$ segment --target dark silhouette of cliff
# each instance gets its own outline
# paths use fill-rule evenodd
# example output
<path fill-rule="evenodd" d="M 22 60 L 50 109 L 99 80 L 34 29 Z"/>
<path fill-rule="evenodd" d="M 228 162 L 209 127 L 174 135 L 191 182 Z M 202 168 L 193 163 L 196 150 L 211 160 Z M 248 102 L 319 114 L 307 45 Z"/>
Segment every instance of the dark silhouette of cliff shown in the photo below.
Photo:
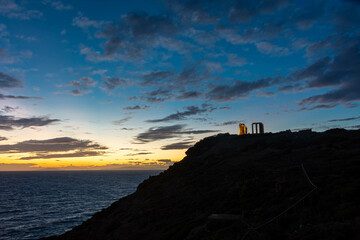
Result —
<path fill-rule="evenodd" d="M 308 131 L 292 133 L 288 131 L 272 134 L 239 136 L 226 134 L 221 134 L 201 140 L 193 147 L 187 150 L 185 158 L 157 176 L 151 177 L 139 185 L 135 193 L 121 199 L 72 230 L 60 236 L 55 236 L 47 239 L 148 239 L 155 240 L 184 239 L 188 240 L 217 239 L 315 239 L 359 239 L 360 219 L 359 214 L 360 164 L 360 130 L 349 131 L 342 129 L 335 129 L 320 133 Z"/>

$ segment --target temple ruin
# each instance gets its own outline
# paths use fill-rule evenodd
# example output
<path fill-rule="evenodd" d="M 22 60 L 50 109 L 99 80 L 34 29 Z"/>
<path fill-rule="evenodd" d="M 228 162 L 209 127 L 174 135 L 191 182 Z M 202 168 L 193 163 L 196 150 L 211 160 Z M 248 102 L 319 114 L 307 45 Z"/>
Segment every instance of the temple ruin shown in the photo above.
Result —
<path fill-rule="evenodd" d="M 255 122 L 251 124 L 251 128 L 252 132 L 251 134 L 264 134 L 264 124 L 261 122 Z M 239 125 L 239 135 L 244 135 L 248 134 L 247 132 L 247 128 L 245 124 L 241 123 Z"/>

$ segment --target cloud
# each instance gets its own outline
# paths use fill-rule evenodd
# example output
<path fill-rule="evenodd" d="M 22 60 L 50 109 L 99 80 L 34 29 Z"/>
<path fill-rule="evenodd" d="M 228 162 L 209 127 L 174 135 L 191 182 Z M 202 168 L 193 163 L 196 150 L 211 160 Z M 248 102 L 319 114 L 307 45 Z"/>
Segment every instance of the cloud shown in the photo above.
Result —
<path fill-rule="evenodd" d="M 239 22 L 243 23 L 247 22 L 251 20 L 255 17 L 259 15 L 266 14 L 270 14 L 275 12 L 275 11 L 283 9 L 289 5 L 289 1 L 285 0 L 263 0 L 256 2 L 250 2 L 242 0 L 238 1 L 235 1 L 235 3 L 231 9 L 229 18 L 231 22 Z"/>
<path fill-rule="evenodd" d="M 142 77 L 143 81 L 142 80 L 141 85 L 147 86 L 160 83 L 164 81 L 169 80 L 173 75 L 173 73 L 172 72 L 164 71 L 154 71 L 143 75 Z"/>
<path fill-rule="evenodd" d="M 22 88 L 23 86 L 22 81 L 16 78 L 6 74 L 2 72 L 0 72 L 0 88 Z"/>
<path fill-rule="evenodd" d="M 150 128 L 145 132 L 139 134 L 135 137 L 135 141 L 138 143 L 146 143 L 160 140 L 169 139 L 186 135 L 201 134 L 218 132 L 218 130 L 201 130 L 185 129 L 186 125 L 170 125 L 172 126 L 168 126 L 154 127 Z"/>
<path fill-rule="evenodd" d="M 80 12 L 73 20 L 72 25 L 83 29 L 89 29 L 90 27 L 95 28 L 101 28 L 107 22 L 103 21 L 91 20 L 87 17 L 85 16 Z"/>
<path fill-rule="evenodd" d="M 64 152 L 75 151 L 77 152 L 68 154 L 79 154 L 79 156 L 83 153 L 84 157 L 86 155 L 96 154 L 95 153 L 88 153 L 90 152 L 107 150 L 107 147 L 100 145 L 89 140 L 80 140 L 68 137 L 60 137 L 62 138 L 57 138 L 41 140 L 30 140 L 19 142 L 15 144 L 4 145 L 0 145 L 0 153 L 36 153 L 35 158 L 57 158 L 62 156 L 55 156 L 51 153 L 56 152 Z"/>
<path fill-rule="evenodd" d="M 151 103 L 158 102 L 162 102 L 166 100 L 171 99 L 172 93 L 170 89 L 159 88 L 159 89 L 153 91 L 147 92 L 144 94 L 147 96 L 140 96 L 141 100 L 146 101 Z"/>
<path fill-rule="evenodd" d="M 0 141 L 4 141 L 9 139 L 8 138 L 0 136 Z"/>
<path fill-rule="evenodd" d="M 270 87 L 278 83 L 279 79 L 277 78 L 272 78 L 268 77 L 270 78 L 265 78 L 251 82 L 245 81 L 235 80 L 233 85 L 227 85 L 223 84 L 223 85 L 212 86 L 212 89 L 208 92 L 206 96 L 211 100 L 220 102 L 236 100 L 238 98 L 242 98 L 246 97 L 253 91 L 261 89 Z"/>
<path fill-rule="evenodd" d="M 298 104 L 309 110 L 307 106 L 315 104 L 320 105 L 336 106 L 337 104 L 350 105 L 354 102 L 360 101 L 360 85 L 358 80 L 360 79 L 360 70 L 358 66 L 360 65 L 360 43 L 345 48 L 332 58 L 328 57 L 322 58 L 305 68 L 293 73 L 292 76 L 296 81 L 306 81 L 306 88 L 317 88 L 332 87 L 329 91 L 322 94 L 314 95 L 301 100 Z"/>
<path fill-rule="evenodd" d="M 270 55 L 275 56 L 282 56 L 289 55 L 290 53 L 289 49 L 285 47 L 283 47 L 277 46 L 268 42 L 259 42 L 255 44 L 259 52 Z"/>
<path fill-rule="evenodd" d="M 181 90 L 180 93 L 180 95 L 177 95 L 176 98 L 177 100 L 181 100 L 196 99 L 200 99 L 203 95 L 203 93 L 198 91 L 194 91 L 190 90 L 190 91 L 185 90 Z"/>
<path fill-rule="evenodd" d="M 227 2 L 223 2 L 220 5 L 218 1 L 209 1 L 199 0 L 187 1 L 179 0 L 170 1 L 166 2 L 168 6 L 175 14 L 179 20 L 183 25 L 202 25 L 215 24 L 219 21 L 218 12 L 224 9 L 224 4 L 226 8 L 228 6 Z"/>
<path fill-rule="evenodd" d="M 234 125 L 239 123 L 239 121 L 226 121 L 226 122 L 215 124 L 215 126 L 223 126 Z"/>
<path fill-rule="evenodd" d="M 70 10 L 74 8 L 72 6 L 68 4 L 64 4 L 64 3 L 60 1 L 48 0 L 43 0 L 42 3 L 46 5 L 50 5 L 52 7 L 57 10 Z"/>
<path fill-rule="evenodd" d="M 80 81 L 72 81 L 67 84 L 69 86 L 77 87 L 81 88 L 88 89 L 88 88 L 96 85 L 96 82 L 90 77 L 82 77 L 81 76 Z"/>
<path fill-rule="evenodd" d="M 340 119 L 336 119 L 328 120 L 328 122 L 338 122 L 349 121 L 360 120 L 360 115 L 359 117 L 355 117 Z"/>
<path fill-rule="evenodd" d="M 138 152 L 136 153 L 131 153 L 124 155 L 127 156 L 134 156 L 145 155 L 149 155 L 154 153 L 150 152 Z"/>
<path fill-rule="evenodd" d="M 93 91 L 86 89 L 81 89 L 83 90 L 75 89 L 68 92 L 70 93 L 70 94 L 74 96 L 84 96 L 82 95 L 90 93 Z M 58 91 L 57 93 L 59 93 Z"/>
<path fill-rule="evenodd" d="M 166 163 L 170 163 L 173 162 L 169 159 L 160 159 L 156 161 L 158 161 L 159 162 Z"/>
<path fill-rule="evenodd" d="M 162 146 L 161 149 L 164 150 L 174 150 L 183 149 L 187 149 L 193 146 L 194 144 L 194 142 L 192 141 L 185 141 L 183 142 L 179 142 L 166 145 Z"/>
<path fill-rule="evenodd" d="M 142 106 L 142 107 L 138 105 L 134 105 L 136 106 L 130 106 L 124 107 L 121 109 L 129 111 L 138 110 L 145 110 L 150 108 L 150 106 L 146 105 Z"/>
<path fill-rule="evenodd" d="M 111 122 L 115 125 L 121 125 L 127 122 L 133 118 L 131 117 L 128 117 L 118 120 Z"/>
<path fill-rule="evenodd" d="M 112 78 L 108 78 L 102 83 L 105 87 L 106 90 L 111 91 L 115 90 L 116 88 L 123 87 L 123 88 L 128 86 L 129 85 L 131 81 L 128 79 L 124 79 L 113 77 Z"/>
<path fill-rule="evenodd" d="M 93 92 L 89 88 L 93 87 L 98 83 L 95 81 L 90 77 L 81 77 L 80 80 L 74 80 L 70 82 L 69 82 L 65 85 L 69 86 L 77 88 L 78 89 L 71 90 L 69 93 L 75 96 L 81 96 L 85 94 Z"/>
<path fill-rule="evenodd" d="M 27 20 L 42 17 L 43 14 L 40 11 L 36 10 L 28 10 L 23 7 L 19 5 L 13 0 L 0 0 L 0 15 L 4 16 L 11 19 Z"/>
<path fill-rule="evenodd" d="M 47 117 L 42 117 L 22 118 L 17 118 L 12 116 L 4 115 L 0 115 L 0 130 L 13 130 L 18 127 L 21 128 L 33 127 L 38 126 L 45 126 L 61 121 L 58 119 L 50 119 Z"/>
<path fill-rule="evenodd" d="M 33 156 L 25 157 L 21 157 L 20 160 L 24 160 L 43 159 L 64 158 L 76 158 L 80 157 L 99 156 L 104 154 L 104 152 L 102 151 L 80 151 L 72 153 L 56 154 L 52 154 L 40 153 Z"/>
<path fill-rule="evenodd" d="M 140 58 L 143 54 L 142 49 L 150 46 L 155 40 L 161 36 L 174 36 L 178 31 L 178 27 L 169 15 L 150 15 L 144 12 L 132 12 L 122 16 L 118 22 L 107 25 L 102 31 L 101 36 L 109 40 L 105 41 L 104 54 L 106 56 L 113 56 L 119 52 L 131 58 Z"/>
<path fill-rule="evenodd" d="M 0 100 L 10 99 L 23 100 L 41 100 L 44 98 L 38 97 L 34 97 L 22 96 L 6 95 L 0 93 Z"/>
<path fill-rule="evenodd" d="M 196 106 L 189 106 L 185 107 L 186 111 L 180 112 L 178 112 L 174 114 L 172 114 L 160 119 L 148 120 L 145 121 L 147 122 L 153 123 L 160 122 L 165 122 L 174 121 L 185 120 L 190 116 L 196 115 L 207 112 L 211 112 L 216 109 L 211 106 L 205 105 L 203 105 L 202 108 L 200 108 Z"/>
<path fill-rule="evenodd" d="M 247 64 L 247 62 L 246 58 L 240 57 L 235 54 L 230 54 L 227 56 L 228 60 L 226 64 L 230 66 L 239 67 L 243 66 Z"/>
<path fill-rule="evenodd" d="M 4 106 L 0 111 L 0 113 L 9 113 L 14 111 L 18 109 L 18 107 L 14 107 L 16 108 L 9 106 Z"/>
<path fill-rule="evenodd" d="M 9 33 L 7 31 L 7 26 L 4 24 L 0 23 L 0 38 L 2 38 L 9 35 Z M 2 55 L 1 53 L 4 51 L 1 47 L 0 49 L 0 57 Z"/>

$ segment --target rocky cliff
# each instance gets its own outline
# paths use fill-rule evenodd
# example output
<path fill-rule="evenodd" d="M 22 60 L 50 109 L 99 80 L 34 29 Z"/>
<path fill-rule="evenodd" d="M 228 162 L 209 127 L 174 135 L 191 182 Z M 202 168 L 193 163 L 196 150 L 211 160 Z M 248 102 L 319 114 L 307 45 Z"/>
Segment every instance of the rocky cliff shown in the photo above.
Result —
<path fill-rule="evenodd" d="M 72 230 L 60 236 L 54 236 L 47 239 L 148 239 L 155 240 L 184 239 L 188 240 L 217 239 L 359 239 L 360 219 L 359 214 L 360 164 L 360 130 L 352 131 L 335 129 L 320 133 L 306 131 L 294 133 L 286 132 L 271 134 L 242 136 L 223 134 L 203 139 L 187 151 L 185 158 L 157 176 L 151 177 L 139 185 L 135 193 L 121 199 Z"/>

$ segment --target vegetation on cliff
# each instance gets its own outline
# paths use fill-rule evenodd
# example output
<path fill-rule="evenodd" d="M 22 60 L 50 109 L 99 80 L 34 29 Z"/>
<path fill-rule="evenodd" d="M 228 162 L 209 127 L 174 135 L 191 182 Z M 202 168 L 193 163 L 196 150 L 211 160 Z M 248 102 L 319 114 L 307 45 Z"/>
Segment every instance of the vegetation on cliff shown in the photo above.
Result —
<path fill-rule="evenodd" d="M 185 158 L 157 176 L 151 177 L 139 185 L 135 193 L 121 199 L 72 230 L 60 236 L 55 236 L 48 239 L 167 239 L 184 239 L 188 240 L 217 239 L 360 239 L 359 197 L 358 192 L 360 188 L 360 130 L 352 131 L 334 129 L 321 133 L 306 131 L 294 133 L 286 132 L 271 134 L 242 136 L 223 134 L 203 139 L 187 151 Z"/>

